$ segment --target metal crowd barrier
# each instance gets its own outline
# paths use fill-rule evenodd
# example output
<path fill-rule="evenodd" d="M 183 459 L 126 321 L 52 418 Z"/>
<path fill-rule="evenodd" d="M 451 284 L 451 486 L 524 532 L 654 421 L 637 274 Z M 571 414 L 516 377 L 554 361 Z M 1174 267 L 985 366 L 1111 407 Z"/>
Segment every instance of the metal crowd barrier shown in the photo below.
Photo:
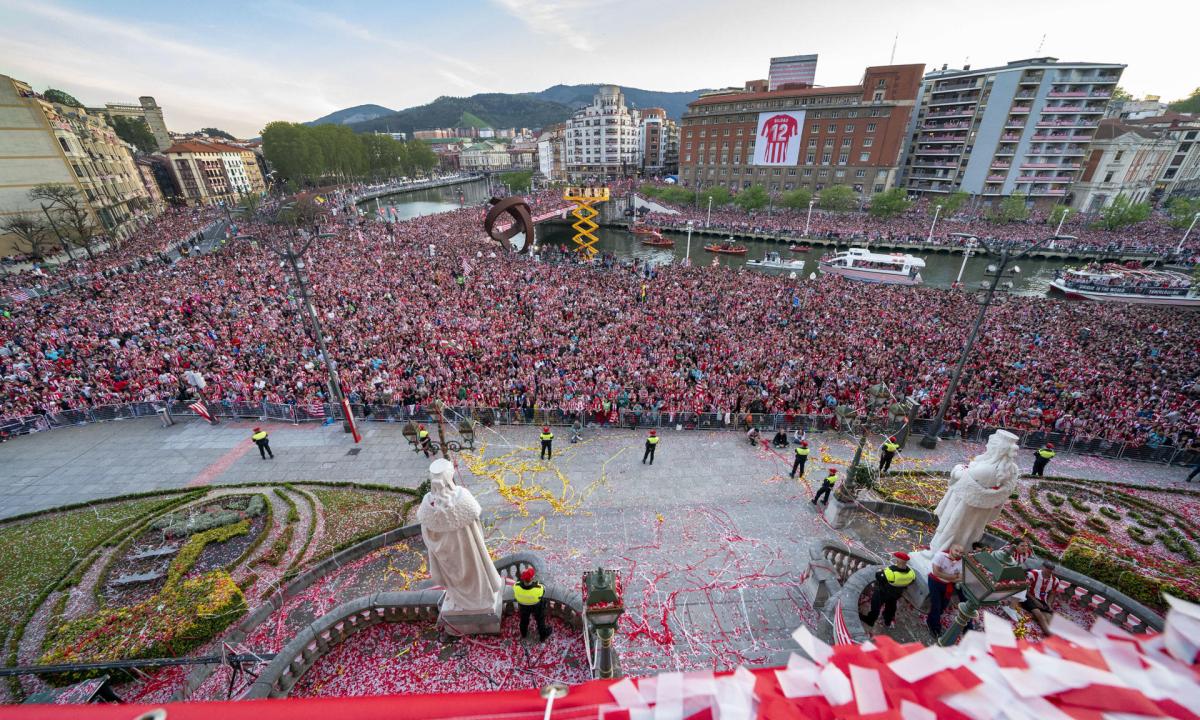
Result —
<path fill-rule="evenodd" d="M 752 425 L 762 431 L 840 432 L 841 425 L 835 416 L 782 413 L 707 413 L 620 409 L 615 414 L 595 412 L 574 413 L 556 409 L 524 408 L 484 408 L 465 406 L 446 406 L 442 414 L 451 424 L 466 419 L 485 425 L 571 426 L 576 420 L 596 427 L 655 428 L 677 428 L 683 430 L 746 430 Z M 1069 435 L 1061 432 L 1003 428 L 1017 436 L 1020 447 L 1034 449 L 1053 442 L 1056 452 L 1170 465 L 1193 465 L 1200 462 L 1200 452 L 1172 446 L 1137 445 L 1095 437 Z M 196 417 L 188 402 L 156 402 L 147 401 L 31 415 L 0 420 L 0 438 L 98 422 L 152 417 L 165 405 L 173 416 Z M 293 404 L 261 402 L 221 402 L 207 405 L 218 418 L 242 418 L 293 423 L 341 421 L 342 408 L 332 404 Z M 352 403 L 351 408 L 358 421 L 391 423 L 413 421 L 425 424 L 436 421 L 431 408 L 425 405 L 388 405 Z M 999 428 L 984 427 L 965 430 L 944 426 L 938 436 L 945 439 L 960 439 L 970 442 L 983 442 Z M 912 435 L 925 435 L 932 429 L 933 420 L 921 417 L 913 422 Z M 903 425 L 903 419 L 884 424 L 880 434 L 899 432 Z"/>

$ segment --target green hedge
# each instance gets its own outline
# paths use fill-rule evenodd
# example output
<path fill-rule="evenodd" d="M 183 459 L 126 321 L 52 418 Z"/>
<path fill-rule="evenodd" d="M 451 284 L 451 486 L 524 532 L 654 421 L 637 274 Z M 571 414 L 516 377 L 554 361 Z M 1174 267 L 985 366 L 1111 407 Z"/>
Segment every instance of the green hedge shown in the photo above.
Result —
<path fill-rule="evenodd" d="M 213 528 L 193 535 L 183 546 L 170 564 L 167 575 L 166 587 L 174 586 L 191 570 L 208 544 L 225 542 L 235 537 L 247 534 L 249 530 L 250 521 L 246 519 L 231 525 L 227 525 Z"/>
<path fill-rule="evenodd" d="M 131 659 L 178 657 L 205 643 L 240 617 L 247 609 L 243 594 L 227 572 L 219 570 L 168 587 L 148 600 L 125 608 L 105 609 L 66 623 L 52 630 L 47 639 L 45 652 L 39 660 L 39 664 L 89 663 Z M 67 674 L 53 678 L 55 682 L 66 683 L 100 675 L 102 670 Z"/>

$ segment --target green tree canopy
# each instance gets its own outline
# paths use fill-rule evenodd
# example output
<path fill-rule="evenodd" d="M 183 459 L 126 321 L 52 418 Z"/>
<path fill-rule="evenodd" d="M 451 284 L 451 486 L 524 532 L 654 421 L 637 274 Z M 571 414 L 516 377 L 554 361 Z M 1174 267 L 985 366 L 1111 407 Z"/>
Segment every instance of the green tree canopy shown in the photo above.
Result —
<path fill-rule="evenodd" d="M 144 119 L 119 116 L 111 117 L 111 123 L 118 137 L 124 141 L 133 145 L 142 153 L 152 153 L 158 150 L 157 142 Z"/>
<path fill-rule="evenodd" d="M 1112 101 L 1128 101 L 1133 99 L 1132 94 L 1120 86 L 1117 86 L 1112 93 Z"/>
<path fill-rule="evenodd" d="M 1169 104 L 1169 109 L 1181 113 L 1200 113 L 1200 86 L 1192 91 L 1187 98 L 1176 101 Z"/>
<path fill-rule="evenodd" d="M 701 207 L 707 207 L 708 198 L 712 197 L 712 207 L 716 208 L 728 205 L 731 199 L 731 195 L 728 189 L 722 186 L 715 186 L 701 191 L 699 201 Z"/>
<path fill-rule="evenodd" d="M 74 107 L 83 107 L 83 104 L 73 96 L 64 91 L 52 88 L 48 88 L 43 94 L 44 98 L 51 102 Z"/>
<path fill-rule="evenodd" d="M 1070 211 L 1070 207 L 1062 204 L 1057 204 L 1052 207 L 1048 217 L 1048 222 L 1056 226 Z"/>
<path fill-rule="evenodd" d="M 852 189 L 843 185 L 835 185 L 821 190 L 819 194 L 819 205 L 821 209 L 838 212 L 845 212 L 854 209 L 857 205 L 857 200 Z"/>
<path fill-rule="evenodd" d="M 938 204 L 942 205 L 941 217 L 950 217 L 954 215 L 970 197 L 967 192 L 959 190 L 951 193 L 941 200 Z"/>
<path fill-rule="evenodd" d="M 906 192 L 903 188 L 896 187 L 876 194 L 872 197 L 869 212 L 872 216 L 883 219 L 889 219 L 905 212 L 911 205 Z"/>
<path fill-rule="evenodd" d="M 812 193 L 805 188 L 799 188 L 785 193 L 781 198 L 779 204 L 783 207 L 793 209 L 806 209 L 812 198 Z"/>
<path fill-rule="evenodd" d="M 237 140 L 237 138 L 231 134 L 218 128 L 210 127 L 202 128 L 197 132 L 213 137 L 222 138 L 230 141 Z"/>
<path fill-rule="evenodd" d="M 770 200 L 764 187 L 760 184 L 755 184 L 750 187 L 742 190 L 733 199 L 733 203 L 743 210 L 748 211 L 756 210 L 766 206 Z"/>
<path fill-rule="evenodd" d="M 989 216 L 993 222 L 1002 224 L 1023 221 L 1029 218 L 1029 210 L 1026 204 L 1026 195 L 1022 193 L 1015 193 L 1003 199 Z"/>
<path fill-rule="evenodd" d="M 387 135 L 356 134 L 346 126 L 327 124 L 314 126 L 278 121 L 267 125 L 262 132 L 264 155 L 282 178 L 297 183 L 327 179 L 385 178 L 422 174 L 437 166 L 437 157 L 424 141 L 399 142 Z"/>
<path fill-rule="evenodd" d="M 517 193 L 525 191 L 530 187 L 533 171 L 529 170 L 501 173 L 499 179 L 507 185 L 512 192 Z"/>
<path fill-rule="evenodd" d="M 1167 208 L 1170 218 L 1170 223 L 1172 227 L 1179 228 L 1185 228 L 1189 226 L 1197 213 L 1200 213 L 1200 198 L 1195 198 L 1175 197 L 1168 203 Z"/>
<path fill-rule="evenodd" d="M 1120 193 L 1109 205 L 1101 210 L 1100 219 L 1096 224 L 1100 227 L 1111 230 L 1138 223 L 1148 219 L 1151 213 L 1151 206 L 1147 203 L 1136 203 L 1129 197 Z"/>

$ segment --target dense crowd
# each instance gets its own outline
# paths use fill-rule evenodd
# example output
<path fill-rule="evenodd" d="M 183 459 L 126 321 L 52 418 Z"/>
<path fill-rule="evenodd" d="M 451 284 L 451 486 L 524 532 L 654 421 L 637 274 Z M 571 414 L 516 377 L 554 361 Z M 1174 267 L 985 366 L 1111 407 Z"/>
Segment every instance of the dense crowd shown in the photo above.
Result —
<path fill-rule="evenodd" d="M 814 209 L 809 219 L 807 210 L 780 209 L 760 210 L 751 214 L 734 208 L 714 209 L 711 214 L 705 209 L 672 208 L 679 214 L 651 212 L 646 217 L 647 223 L 680 227 L 690 220 L 698 227 L 708 227 L 734 232 L 754 232 L 801 237 L 807 225 L 810 236 L 904 242 L 929 242 L 945 246 L 961 246 L 972 241 L 965 235 L 972 235 L 989 242 L 1024 244 L 1046 240 L 1045 246 L 1060 249 L 1137 252 L 1161 255 L 1174 255 L 1185 230 L 1172 227 L 1160 216 L 1116 230 L 1094 227 L 1094 218 L 1069 213 L 1061 229 L 1042 213 L 1035 213 L 1026 221 L 998 224 L 987 219 L 979 213 L 965 210 L 950 217 L 940 215 L 934 224 L 934 209 L 922 201 L 903 214 L 886 220 L 874 217 L 866 212 L 830 212 Z M 1200 259 L 1200 232 L 1192 232 L 1183 249 L 1184 259 Z"/>
<path fill-rule="evenodd" d="M 829 415 L 838 403 L 865 405 L 866 387 L 884 381 L 897 393 L 918 397 L 926 418 L 936 410 L 976 309 L 960 292 L 857 284 L 831 275 L 803 283 L 724 268 L 623 266 L 610 260 L 595 267 L 508 255 L 482 234 L 478 207 L 394 224 L 367 222 L 340 212 L 305 256 L 313 297 L 351 401 L 372 405 L 418 405 L 436 396 L 451 404 L 605 414 L 618 407 L 649 412 L 765 412 Z M 325 377 L 290 278 L 270 247 L 282 241 L 277 226 L 249 225 L 242 230 L 258 240 L 236 240 L 220 251 L 126 273 L 95 277 L 69 292 L 12 306 L 0 317 L 0 416 L 9 417 L 97 405 L 188 396 L 185 374 L 198 373 L 207 380 L 208 401 L 303 403 L 326 400 Z M 993 307 L 948 420 L 957 427 L 1049 428 L 1141 444 L 1184 443 L 1200 425 L 1200 405 L 1193 382 L 1200 371 L 1194 315 L 1168 308 L 1100 305 L 1011 297 Z"/>

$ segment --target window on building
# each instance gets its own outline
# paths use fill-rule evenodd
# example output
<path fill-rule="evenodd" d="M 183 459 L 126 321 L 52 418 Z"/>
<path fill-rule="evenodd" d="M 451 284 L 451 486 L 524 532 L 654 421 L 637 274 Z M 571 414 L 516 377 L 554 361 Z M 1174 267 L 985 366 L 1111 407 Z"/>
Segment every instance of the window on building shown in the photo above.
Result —
<path fill-rule="evenodd" d="M 806 177 L 811 177 L 813 172 L 811 168 L 805 168 L 803 171 L 803 176 Z"/>
<path fill-rule="evenodd" d="M 1118 150 L 1115 154 L 1113 158 L 1113 162 L 1120 162 L 1123 156 L 1123 151 L 1119 150 Z"/>
<path fill-rule="evenodd" d="M 827 130 L 830 133 L 834 133 L 838 130 L 836 124 L 829 124 Z"/>
<path fill-rule="evenodd" d="M 780 176 L 782 171 L 778 168 L 773 168 L 771 174 L 773 176 Z"/>
<path fill-rule="evenodd" d="M 859 162 L 868 162 L 869 160 L 869 153 L 867 152 L 862 152 L 864 153 L 860 153 L 859 160 Z"/>
<path fill-rule="evenodd" d="M 841 114 L 840 111 L 833 111 L 830 113 L 830 117 L 836 119 L 836 118 L 840 118 Z"/>
<path fill-rule="evenodd" d="M 828 177 L 829 172 L 827 169 L 823 169 L 818 172 L 818 177 L 823 179 Z"/>
<path fill-rule="evenodd" d="M 883 169 L 881 169 L 877 171 L 877 178 L 882 178 L 886 177 L 887 173 L 887 171 Z"/>
<path fill-rule="evenodd" d="M 864 138 L 863 143 L 862 142 L 863 147 L 871 147 L 873 144 L 873 138 Z"/>
<path fill-rule="evenodd" d="M 876 184 L 874 187 L 874 192 L 879 193 L 884 191 L 884 185 L 882 184 Z"/>
<path fill-rule="evenodd" d="M 824 148 L 829 149 L 833 148 L 834 140 L 831 138 L 826 140 L 824 144 Z"/>
<path fill-rule="evenodd" d="M 853 133 L 854 131 L 855 126 L 852 124 L 846 124 L 845 127 L 845 132 L 848 133 Z"/>
<path fill-rule="evenodd" d="M 808 153 L 806 156 L 806 164 L 813 164 L 815 160 L 815 154 L 813 153 Z"/>
<path fill-rule="evenodd" d="M 863 169 L 858 169 L 855 173 L 855 177 L 858 178 L 864 178 L 867 172 Z"/>
<path fill-rule="evenodd" d="M 886 79 L 879 79 L 877 86 L 879 88 L 885 88 L 886 86 Z"/>
<path fill-rule="evenodd" d="M 877 124 L 875 123 L 868 123 L 867 126 L 866 131 L 869 132 L 875 132 L 876 130 Z"/>
<path fill-rule="evenodd" d="M 692 161 L 692 157 L 691 153 L 687 153 L 686 155 L 685 153 L 685 162 L 690 162 Z"/>
<path fill-rule="evenodd" d="M 822 164 L 829 164 L 831 157 L 831 153 L 823 153 L 822 156 L 822 161 L 821 159 Z"/>
<path fill-rule="evenodd" d="M 848 160 L 848 153 L 840 153 L 838 163 L 839 165 L 843 165 L 847 164 Z"/>
<path fill-rule="evenodd" d="M 841 147 L 844 148 L 849 148 L 851 145 L 851 138 L 842 138 Z"/>
<path fill-rule="evenodd" d="M 817 141 L 815 138 L 811 138 L 808 143 L 808 147 L 811 149 L 815 149 L 817 145 Z"/>
<path fill-rule="evenodd" d="M 840 178 L 844 178 L 845 176 L 845 170 L 837 170 L 835 173 L 835 177 Z"/>
<path fill-rule="evenodd" d="M 1114 173 L 1112 172 L 1107 172 L 1105 178 L 1103 182 L 1108 183 L 1112 182 L 1113 176 L 1114 178 Z"/>
<path fill-rule="evenodd" d="M 876 91 L 873 95 L 873 100 L 878 102 L 884 100 L 884 91 Z"/>

